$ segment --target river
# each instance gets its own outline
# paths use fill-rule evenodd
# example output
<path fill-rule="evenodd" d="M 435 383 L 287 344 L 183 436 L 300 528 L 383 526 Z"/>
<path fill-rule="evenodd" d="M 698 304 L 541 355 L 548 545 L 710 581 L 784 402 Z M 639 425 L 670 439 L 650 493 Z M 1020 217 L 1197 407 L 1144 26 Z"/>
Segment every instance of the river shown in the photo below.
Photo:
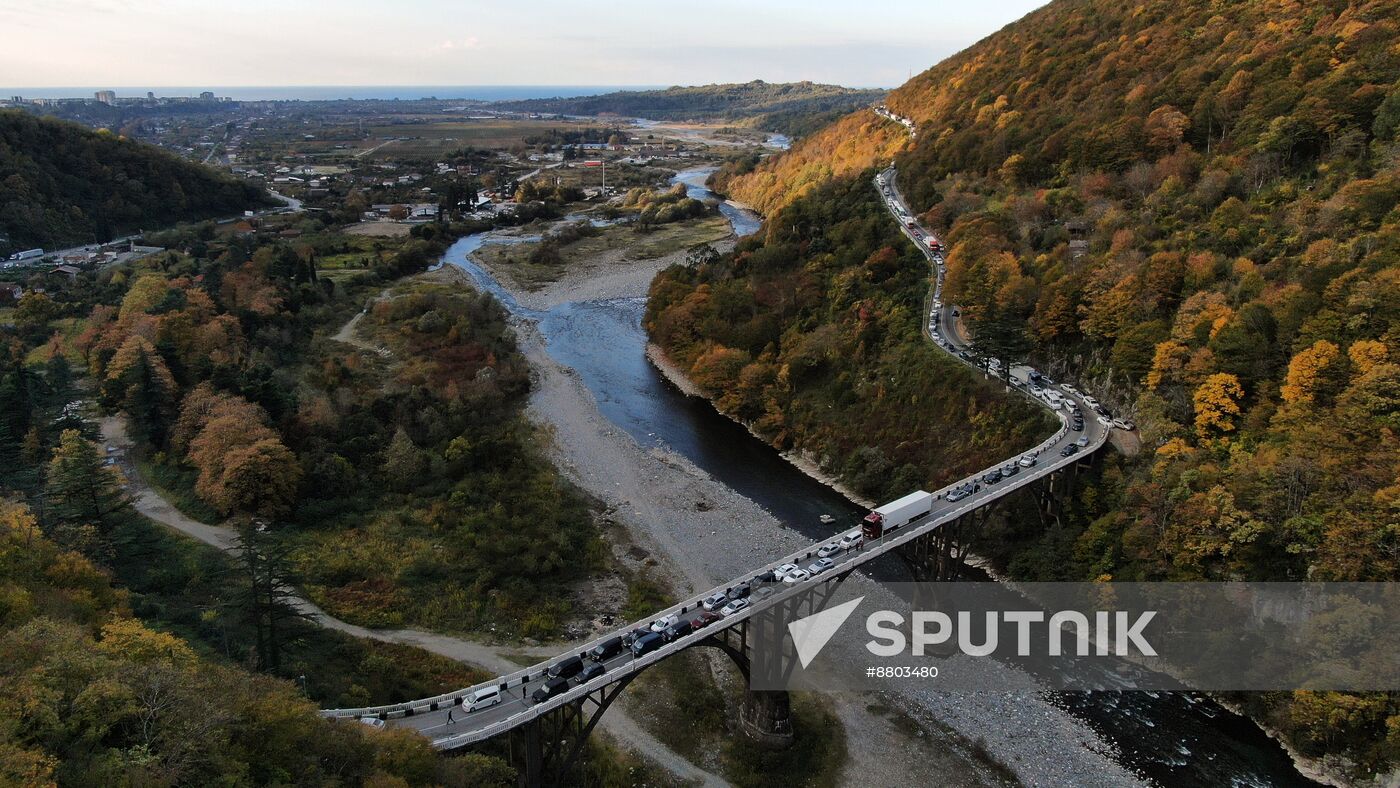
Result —
<path fill-rule="evenodd" d="M 443 261 L 463 269 L 478 287 L 495 295 L 514 315 L 536 322 L 552 358 L 576 370 L 595 398 L 603 415 L 643 446 L 664 445 L 771 512 L 780 521 L 815 539 L 830 535 L 837 526 L 820 523 L 824 513 L 846 523 L 865 512 L 839 494 L 796 469 L 775 450 L 701 400 L 685 396 L 668 383 L 644 357 L 646 338 L 641 322 L 646 302 L 638 298 L 566 303 L 543 312 L 523 306 L 470 256 L 486 243 L 527 240 L 487 232 L 461 238 L 446 253 Z M 1088 724 L 1120 750 L 1124 765 L 1159 784 L 1171 786 L 1317 786 L 1300 774 L 1282 749 L 1250 721 L 1199 695 L 1137 692 L 1056 693 L 1052 701 Z M 752 213 L 721 201 L 720 209 L 741 236 L 758 231 L 761 221 Z M 689 194 L 698 199 L 719 199 L 703 185 L 710 170 L 697 168 L 680 173 L 674 181 L 685 183 Z M 900 571 L 892 564 L 875 568 L 875 576 Z"/>

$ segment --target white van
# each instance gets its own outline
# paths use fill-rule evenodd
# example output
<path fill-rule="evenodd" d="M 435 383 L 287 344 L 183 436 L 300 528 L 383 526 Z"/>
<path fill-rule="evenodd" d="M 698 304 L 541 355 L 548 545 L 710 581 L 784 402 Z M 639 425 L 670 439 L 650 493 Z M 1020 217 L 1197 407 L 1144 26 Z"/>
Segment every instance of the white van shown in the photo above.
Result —
<path fill-rule="evenodd" d="M 479 689 L 469 694 L 463 698 L 463 708 L 467 713 L 490 707 L 501 702 L 499 685 Z"/>
<path fill-rule="evenodd" d="M 1051 389 L 1044 389 L 1042 396 L 1052 407 L 1058 408 L 1062 400 L 1061 394 Z"/>

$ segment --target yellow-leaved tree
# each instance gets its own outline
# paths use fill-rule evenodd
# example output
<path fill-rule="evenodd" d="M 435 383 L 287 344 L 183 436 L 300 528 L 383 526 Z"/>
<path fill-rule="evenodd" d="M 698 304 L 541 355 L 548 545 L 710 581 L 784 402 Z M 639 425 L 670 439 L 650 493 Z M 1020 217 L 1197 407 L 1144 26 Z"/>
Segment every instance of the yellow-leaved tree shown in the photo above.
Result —
<path fill-rule="evenodd" d="M 1368 339 L 1354 342 L 1348 349 L 1348 355 L 1358 375 L 1364 375 L 1380 364 L 1384 363 L 1388 357 L 1388 348 L 1383 342 Z"/>
<path fill-rule="evenodd" d="M 1340 353 L 1338 346 L 1326 340 L 1319 340 L 1311 346 L 1295 354 L 1289 365 L 1286 382 L 1279 391 L 1285 402 L 1296 404 L 1312 403 L 1325 383 L 1324 376 L 1339 357 Z"/>
<path fill-rule="evenodd" d="M 1236 376 L 1228 373 L 1217 373 L 1210 376 L 1194 391 L 1193 398 L 1195 413 L 1195 428 L 1198 436 L 1203 440 L 1232 432 L 1236 429 L 1235 420 L 1241 412 L 1239 402 L 1245 394 Z"/>

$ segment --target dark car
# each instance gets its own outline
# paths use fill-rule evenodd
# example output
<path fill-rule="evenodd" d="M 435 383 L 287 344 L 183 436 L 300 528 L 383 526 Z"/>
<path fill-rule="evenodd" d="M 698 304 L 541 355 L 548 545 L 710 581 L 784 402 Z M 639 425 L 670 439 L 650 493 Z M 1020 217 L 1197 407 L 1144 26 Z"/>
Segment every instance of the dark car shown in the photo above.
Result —
<path fill-rule="evenodd" d="M 1008 478 L 1019 473 L 1019 467 L 1013 462 L 1005 465 L 1000 469 L 1000 473 L 1003 478 Z"/>
<path fill-rule="evenodd" d="M 583 684 L 606 673 L 606 669 L 604 665 L 595 662 L 587 665 L 579 675 L 577 679 L 577 684 Z"/>
<path fill-rule="evenodd" d="M 1062 457 L 1068 457 L 1078 452 L 1078 446 L 1071 444 L 1066 446 L 1059 452 Z"/>
<path fill-rule="evenodd" d="M 751 587 L 747 584 L 742 584 L 735 587 L 728 592 L 728 598 L 731 600 L 739 599 L 748 597 L 751 592 Z"/>
<path fill-rule="evenodd" d="M 751 583 L 755 585 L 776 582 L 777 578 L 772 570 L 768 570 L 757 575 L 752 579 Z"/>
<path fill-rule="evenodd" d="M 595 646 L 588 653 L 589 658 L 597 662 L 603 662 L 620 653 L 624 646 L 622 636 L 617 636 L 604 641 Z"/>
<path fill-rule="evenodd" d="M 631 631 L 623 636 L 623 645 L 629 647 L 640 638 L 652 631 L 647 627 L 642 627 Z"/>
<path fill-rule="evenodd" d="M 699 629 L 718 621 L 722 618 L 717 612 L 709 611 L 704 611 L 691 621 L 692 629 Z"/>
<path fill-rule="evenodd" d="M 694 626 L 691 620 L 682 619 L 669 627 L 663 632 L 663 636 L 666 642 L 673 642 L 690 634 L 694 631 Z"/>
<path fill-rule="evenodd" d="M 1082 420 L 1075 420 L 1071 425 L 1071 429 L 1074 431 L 1083 431 L 1084 427 L 1084 424 Z"/>
<path fill-rule="evenodd" d="M 1002 478 L 1002 474 L 998 469 L 985 474 L 982 478 L 982 482 L 986 484 L 991 485 L 998 483 Z"/>
<path fill-rule="evenodd" d="M 649 632 L 633 641 L 631 648 L 634 658 L 639 658 L 657 649 L 666 643 L 661 633 L 653 633 Z"/>
<path fill-rule="evenodd" d="M 569 683 L 568 679 L 564 677 L 556 677 L 548 680 L 545 684 L 538 688 L 532 693 L 531 698 L 534 703 L 542 703 L 558 695 L 567 690 Z"/>
<path fill-rule="evenodd" d="M 578 656 L 572 656 L 550 666 L 547 672 L 549 677 L 554 678 L 569 678 L 574 676 L 582 671 L 584 664 L 582 658 Z"/>

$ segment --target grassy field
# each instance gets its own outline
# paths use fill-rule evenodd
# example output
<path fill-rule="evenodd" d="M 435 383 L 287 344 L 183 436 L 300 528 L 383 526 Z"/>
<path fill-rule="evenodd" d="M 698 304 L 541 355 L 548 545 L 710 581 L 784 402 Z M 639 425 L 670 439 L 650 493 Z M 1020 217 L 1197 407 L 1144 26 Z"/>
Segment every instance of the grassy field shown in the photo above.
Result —
<path fill-rule="evenodd" d="M 669 179 L 677 168 L 694 164 L 692 160 L 668 159 L 669 167 L 657 167 L 626 163 L 616 163 L 609 161 L 607 168 L 607 183 L 610 188 L 625 189 L 637 186 L 651 186 Z M 560 185 L 582 188 L 595 188 L 602 185 L 602 173 L 600 168 L 583 166 L 575 161 L 568 164 L 543 170 L 535 179 L 553 184 L 557 181 Z"/>
<path fill-rule="evenodd" d="M 82 318 L 70 317 L 52 321 L 50 325 L 54 332 L 60 336 L 62 351 L 70 363 L 79 367 L 85 363 L 81 353 L 73 346 L 73 342 L 86 328 L 86 320 Z M 49 345 L 45 343 L 33 348 L 26 357 L 26 364 L 32 365 L 45 363 L 49 356 Z M 1 315 L 0 324 L 7 322 Z"/>
<path fill-rule="evenodd" d="M 603 228 L 597 236 L 587 237 L 559 248 L 558 262 L 532 260 L 532 255 L 540 246 L 539 242 L 515 244 L 495 244 L 482 247 L 476 254 L 489 266 L 507 273 L 524 288 L 534 290 L 561 279 L 571 268 L 598 261 L 655 259 L 681 251 L 700 243 L 715 243 L 730 237 L 730 226 L 722 216 L 714 215 L 693 220 L 661 225 L 647 232 L 640 232 L 630 225 L 615 225 Z"/>
<path fill-rule="evenodd" d="M 456 119 L 447 121 L 383 125 L 367 127 L 368 138 L 357 145 L 360 152 L 383 144 L 387 138 L 409 138 L 397 140 L 366 156 L 372 158 L 384 158 L 437 155 L 468 146 L 486 149 L 506 149 L 522 143 L 526 137 L 543 134 L 552 129 L 576 131 L 588 128 L 607 128 L 602 123 L 555 120 L 510 120 L 488 119 L 479 120 Z"/>
<path fill-rule="evenodd" d="M 114 558 L 114 581 L 130 593 L 132 611 L 150 626 L 183 637 L 208 658 L 246 664 L 253 635 L 232 603 L 244 581 L 234 557 L 141 517 L 134 516 L 121 526 L 115 538 L 128 547 Z M 487 673 L 416 647 L 355 638 L 337 631 L 304 625 L 283 654 L 284 662 L 277 675 L 303 683 L 309 697 L 326 706 L 355 706 L 398 702 L 467 686 L 486 678 Z"/>

